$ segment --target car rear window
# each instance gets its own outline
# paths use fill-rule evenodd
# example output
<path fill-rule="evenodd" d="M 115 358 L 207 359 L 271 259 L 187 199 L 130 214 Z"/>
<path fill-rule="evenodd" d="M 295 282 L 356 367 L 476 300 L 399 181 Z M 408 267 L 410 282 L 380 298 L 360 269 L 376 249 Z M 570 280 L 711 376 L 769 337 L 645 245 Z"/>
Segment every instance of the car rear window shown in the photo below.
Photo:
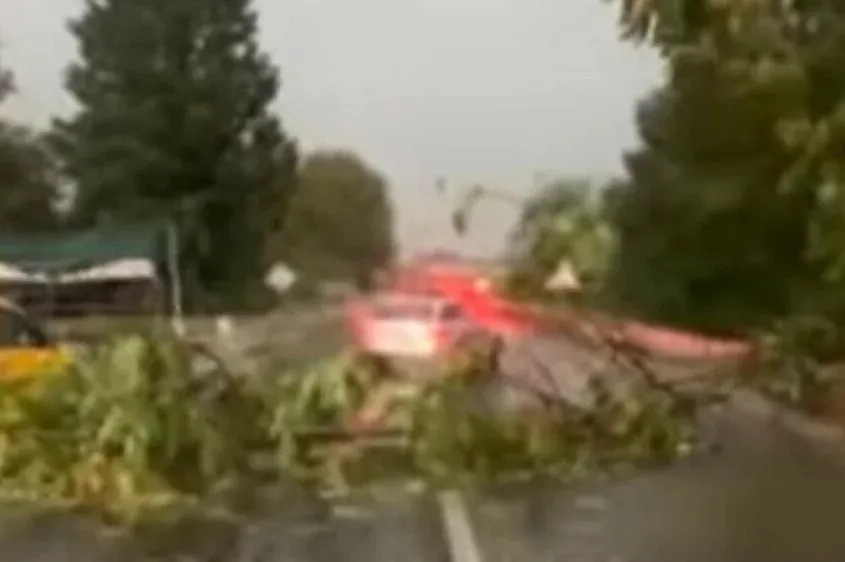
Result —
<path fill-rule="evenodd" d="M 454 304 L 449 303 L 444 306 L 441 310 L 440 319 L 447 321 L 460 320 L 464 318 L 463 310 L 458 306 Z"/>
<path fill-rule="evenodd" d="M 419 301 L 383 301 L 376 304 L 374 308 L 375 315 L 381 319 L 400 319 L 404 318 L 413 319 L 432 319 L 437 309 L 437 303 L 433 302 Z"/>

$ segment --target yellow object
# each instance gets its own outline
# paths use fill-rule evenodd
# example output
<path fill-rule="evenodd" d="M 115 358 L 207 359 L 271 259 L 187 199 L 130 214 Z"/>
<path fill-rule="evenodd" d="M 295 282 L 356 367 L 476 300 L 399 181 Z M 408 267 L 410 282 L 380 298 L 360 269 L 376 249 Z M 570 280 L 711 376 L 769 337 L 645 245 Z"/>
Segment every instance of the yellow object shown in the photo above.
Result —
<path fill-rule="evenodd" d="M 28 315 L 26 311 L 7 299 L 0 297 L 0 381 L 5 381 L 26 379 L 61 370 L 69 365 L 73 360 L 73 353 L 48 337 L 44 329 Z"/>

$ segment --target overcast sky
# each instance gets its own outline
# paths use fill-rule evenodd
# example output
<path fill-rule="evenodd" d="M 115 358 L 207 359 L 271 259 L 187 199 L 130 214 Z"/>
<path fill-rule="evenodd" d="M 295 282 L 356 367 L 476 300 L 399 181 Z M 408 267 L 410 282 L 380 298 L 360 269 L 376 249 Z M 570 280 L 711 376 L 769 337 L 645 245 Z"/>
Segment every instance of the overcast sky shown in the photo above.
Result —
<path fill-rule="evenodd" d="M 472 254 L 496 252 L 515 212 L 509 205 L 491 203 L 481 208 L 467 238 L 458 239 L 449 231 L 449 203 L 435 194 L 434 183 L 441 176 L 457 187 L 479 181 L 518 194 L 526 194 L 535 175 L 610 176 L 619 171 L 621 150 L 634 144 L 633 103 L 658 82 L 660 71 L 654 52 L 619 42 L 613 10 L 600 0 L 256 0 L 262 16 L 262 43 L 282 68 L 284 85 L 277 105 L 288 129 L 306 147 L 354 148 L 390 179 L 399 211 L 401 243 L 410 250 L 445 246 Z M 70 112 L 74 106 L 62 91 L 62 69 L 75 53 L 75 46 L 65 27 L 66 20 L 81 10 L 81 0 L 20 0 L 0 2 L 0 37 L 4 49 L 3 58 L 16 72 L 20 93 L 4 110 L 14 118 L 36 125 L 45 125 L 53 114 Z"/>

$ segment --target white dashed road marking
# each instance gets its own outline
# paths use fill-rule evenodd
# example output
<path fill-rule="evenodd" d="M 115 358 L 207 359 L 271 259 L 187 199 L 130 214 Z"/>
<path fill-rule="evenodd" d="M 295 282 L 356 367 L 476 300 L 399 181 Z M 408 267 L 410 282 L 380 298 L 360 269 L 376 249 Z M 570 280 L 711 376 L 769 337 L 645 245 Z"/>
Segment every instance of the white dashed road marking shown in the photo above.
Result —
<path fill-rule="evenodd" d="M 438 502 L 440 507 L 445 536 L 450 556 L 450 562 L 483 562 L 480 550 L 473 531 L 470 517 L 465 504 L 459 493 L 455 491 L 445 491 L 438 494 Z"/>

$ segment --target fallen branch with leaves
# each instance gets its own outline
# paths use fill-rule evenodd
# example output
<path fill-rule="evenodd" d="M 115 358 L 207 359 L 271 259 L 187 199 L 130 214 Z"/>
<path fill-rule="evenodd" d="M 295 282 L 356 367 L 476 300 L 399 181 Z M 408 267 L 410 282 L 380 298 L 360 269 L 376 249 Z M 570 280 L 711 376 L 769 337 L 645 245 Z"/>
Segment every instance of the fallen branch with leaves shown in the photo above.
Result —
<path fill-rule="evenodd" d="M 115 521 L 129 521 L 168 504 L 208 502 L 233 485 L 260 486 L 268 479 L 300 481 L 334 493 L 399 479 L 423 481 L 435 486 L 497 481 L 520 475 L 548 474 L 564 479 L 620 468 L 670 462 L 691 452 L 697 445 L 696 415 L 701 399 L 664 382 L 631 352 L 610 341 L 594 352 L 638 382 L 620 391 L 599 371 L 590 374 L 591 407 L 576 403 L 554 390 L 559 378 L 555 365 L 536 365 L 547 384 L 540 388 L 505 373 L 487 356 L 456 364 L 449 376 L 416 384 L 350 353 L 299 370 L 245 377 L 228 372 L 222 364 L 199 378 L 193 370 L 189 356 L 198 351 L 165 338 L 129 336 L 102 345 L 68 371 L 21 385 L 0 387 L 0 492 L 40 504 L 79 506 Z M 513 407 L 503 406 L 502 392 L 520 391 L 536 398 Z"/>

